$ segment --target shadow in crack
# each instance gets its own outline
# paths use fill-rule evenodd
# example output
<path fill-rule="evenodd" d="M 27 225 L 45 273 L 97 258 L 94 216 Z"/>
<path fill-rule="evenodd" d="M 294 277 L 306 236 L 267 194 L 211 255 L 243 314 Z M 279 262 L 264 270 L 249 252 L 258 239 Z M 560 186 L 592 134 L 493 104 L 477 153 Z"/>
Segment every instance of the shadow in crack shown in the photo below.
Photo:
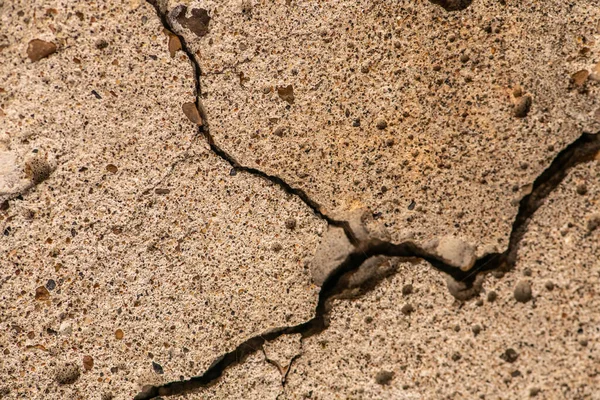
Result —
<path fill-rule="evenodd" d="M 463 10 L 470 6 L 473 0 L 429 0 L 433 3 L 441 6 L 447 11 L 458 11 Z"/>

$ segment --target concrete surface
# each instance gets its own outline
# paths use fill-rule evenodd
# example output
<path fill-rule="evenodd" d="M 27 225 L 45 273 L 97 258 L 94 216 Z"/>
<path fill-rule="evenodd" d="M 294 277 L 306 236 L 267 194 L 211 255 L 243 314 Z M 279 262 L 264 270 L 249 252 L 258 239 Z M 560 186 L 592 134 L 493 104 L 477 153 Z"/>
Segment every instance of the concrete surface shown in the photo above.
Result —
<path fill-rule="evenodd" d="M 477 255 L 504 250 L 522 188 L 531 182 L 563 147 L 583 131 L 598 132 L 600 123 L 594 112 L 599 109 L 598 82 L 588 76 L 598 62 L 600 10 L 586 2 L 477 0 L 461 12 L 450 12 L 428 1 L 234 1 L 184 1 L 188 17 L 196 10 L 206 10 L 210 18 L 207 31 L 199 35 L 180 25 L 181 2 L 161 2 L 175 30 L 185 37 L 202 70 L 202 102 L 210 115 L 209 124 L 214 140 L 241 163 L 284 178 L 290 185 L 303 189 L 330 216 L 357 208 L 369 208 L 387 227 L 396 243 L 409 236 L 423 243 L 440 236 L 454 235 L 477 247 Z M 515 117 L 515 110 L 531 100 L 531 107 L 525 118 Z M 293 101 L 280 93 L 293 87 Z M 571 76 L 585 69 L 578 82 Z"/>
<path fill-rule="evenodd" d="M 34 184 L 16 182 L 5 195 L 10 199 L 1 214 L 0 267 L 2 274 L 0 385 L 10 398 L 96 398 L 111 392 L 115 399 L 133 398 L 143 385 L 167 382 L 200 374 L 219 356 L 247 338 L 274 327 L 298 323 L 311 317 L 319 293 L 303 263 L 311 259 L 326 224 L 299 200 L 269 182 L 242 172 L 233 175 L 230 166 L 211 152 L 181 110 L 182 103 L 194 100 L 193 74 L 185 56 L 169 57 L 166 37 L 152 7 L 145 3 L 127 4 L 78 5 L 42 4 L 34 8 L 4 3 L 3 26 L 10 28 L 10 46 L 2 51 L 5 69 L 2 129 L 10 174 L 26 182 L 28 157 L 53 160 L 52 172 Z M 57 52 L 34 63 L 24 56 L 29 40 L 38 36 L 59 43 Z M 70 364 L 80 367 L 80 377 L 64 378 L 64 369 L 76 375 Z M 58 11 L 48 18 L 44 11 L 52 6 Z M 85 371 L 86 357 L 91 357 L 94 366 Z M 285 226 L 288 219 L 295 219 L 294 230 Z M 97 43 L 103 39 L 110 43 L 100 50 Z M 74 12 L 83 13 L 82 21 Z"/>
<path fill-rule="evenodd" d="M 3 0 L 0 9 L 0 399 L 144 399 L 170 395 L 190 399 L 299 399 L 538 398 L 599 399 L 600 319 L 597 289 L 600 283 L 600 155 L 582 158 L 524 226 L 514 269 L 483 274 L 471 270 L 486 253 L 506 251 L 522 197 L 558 154 L 584 132 L 600 132 L 600 8 L 585 1 L 346 1 L 172 0 L 87 2 Z M 382 249 L 409 241 L 407 258 L 386 257 Z M 454 283 L 420 256 L 456 277 L 477 278 L 476 285 Z M 462 285 L 476 297 L 459 302 L 454 285 Z"/>

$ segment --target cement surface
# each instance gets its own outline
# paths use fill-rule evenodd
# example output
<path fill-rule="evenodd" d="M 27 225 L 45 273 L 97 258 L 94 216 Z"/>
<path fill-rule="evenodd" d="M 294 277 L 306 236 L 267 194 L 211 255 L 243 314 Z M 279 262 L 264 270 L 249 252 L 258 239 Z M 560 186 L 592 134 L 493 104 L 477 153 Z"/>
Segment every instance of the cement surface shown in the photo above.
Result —
<path fill-rule="evenodd" d="M 3 0 L 0 11 L 0 399 L 144 399 L 170 396 L 192 399 L 302 399 L 535 398 L 599 399 L 600 277 L 600 160 L 598 140 L 583 134 L 600 132 L 600 9 L 591 2 L 463 0 L 416 1 L 172 0 L 83 2 Z M 514 269 L 483 272 L 483 255 L 516 250 Z M 529 216 L 522 201 L 533 189 L 541 207 Z M 567 175 L 555 189 L 550 186 L 563 171 Z"/>

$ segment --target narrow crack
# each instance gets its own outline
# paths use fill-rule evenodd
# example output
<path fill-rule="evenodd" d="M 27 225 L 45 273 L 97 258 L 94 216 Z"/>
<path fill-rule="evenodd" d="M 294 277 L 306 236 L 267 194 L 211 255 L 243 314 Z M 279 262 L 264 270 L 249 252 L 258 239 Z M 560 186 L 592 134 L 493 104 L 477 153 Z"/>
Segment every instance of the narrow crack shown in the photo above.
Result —
<path fill-rule="evenodd" d="M 464 283 L 467 288 L 471 288 L 478 274 L 493 270 L 508 271 L 514 267 L 518 249 L 531 218 L 548 197 L 559 185 L 574 166 L 594 160 L 600 152 L 600 133 L 596 134 L 583 133 L 580 137 L 569 145 L 558 154 L 548 168 L 541 173 L 533 182 L 531 192 L 521 199 L 516 217 L 513 223 L 508 247 L 504 252 L 488 254 L 478 259 L 471 270 L 463 271 L 447 264 L 413 242 L 406 242 L 398 244 L 373 239 L 359 243 L 354 251 L 328 276 L 321 289 L 314 316 L 311 320 L 297 325 L 276 328 L 246 340 L 233 350 L 216 359 L 204 374 L 187 380 L 171 382 L 161 386 L 148 387 L 136 396 L 134 400 L 143 400 L 163 396 L 182 394 L 210 386 L 220 378 L 225 370 L 243 362 L 247 356 L 262 349 L 263 343 L 272 341 L 283 335 L 301 334 L 303 339 L 320 333 L 328 328 L 328 314 L 332 300 L 341 297 L 348 288 L 348 276 L 355 271 L 369 258 L 377 256 L 399 257 L 406 259 L 415 258 L 425 260 L 436 269 L 447 274 L 457 281 Z M 384 276 L 376 276 L 360 285 L 362 294 L 366 293 L 388 276 L 397 272 L 393 271 Z"/>
<path fill-rule="evenodd" d="M 166 14 L 161 9 L 158 0 L 147 0 L 149 4 L 153 6 L 157 15 L 162 23 L 163 27 L 178 37 L 181 43 L 181 49 L 186 55 L 193 67 L 195 86 L 195 104 L 203 121 L 203 125 L 198 127 L 198 133 L 205 137 L 210 147 L 211 151 L 230 165 L 235 171 L 248 173 L 255 176 L 265 179 L 280 187 L 286 192 L 297 197 L 304 203 L 320 218 L 324 220 L 330 225 L 342 228 L 350 242 L 354 245 L 359 244 L 356 236 L 352 230 L 348 221 L 340 220 L 334 218 L 326 214 L 321 210 L 321 206 L 308 195 L 304 190 L 292 186 L 279 176 L 269 174 L 265 172 L 255 168 L 242 165 L 230 154 L 217 144 L 210 132 L 206 111 L 203 106 L 200 99 L 201 95 L 201 81 L 202 71 L 198 62 L 194 56 L 183 36 L 176 33 L 170 23 Z"/>

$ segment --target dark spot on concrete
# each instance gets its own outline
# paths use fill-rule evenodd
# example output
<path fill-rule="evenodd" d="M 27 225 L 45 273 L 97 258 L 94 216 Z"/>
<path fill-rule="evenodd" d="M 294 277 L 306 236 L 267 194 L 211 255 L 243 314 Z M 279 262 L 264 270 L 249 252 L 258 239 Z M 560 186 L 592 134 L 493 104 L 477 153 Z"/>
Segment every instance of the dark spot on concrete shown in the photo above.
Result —
<path fill-rule="evenodd" d="M 509 363 L 513 363 L 518 359 L 519 355 L 514 349 L 510 348 L 507 348 L 504 353 L 500 355 L 500 358 Z"/>
<path fill-rule="evenodd" d="M 290 105 L 294 104 L 295 97 L 294 96 L 293 87 L 292 85 L 289 85 L 285 86 L 278 86 L 277 88 L 277 92 L 280 98 L 285 101 Z"/>
<path fill-rule="evenodd" d="M 152 364 L 153 369 L 155 373 L 160 374 L 164 374 L 164 373 L 163 369 L 161 365 L 153 361 Z"/>
<path fill-rule="evenodd" d="M 180 5 L 174 8 L 171 15 L 181 26 L 188 29 L 198 37 L 202 37 L 208 34 L 209 30 L 209 24 L 211 19 L 206 9 L 198 8 L 191 9 L 190 17 L 186 17 L 187 11 L 187 7 L 183 5 Z"/>
<path fill-rule="evenodd" d="M 432 3 L 437 4 L 441 6 L 447 11 L 459 11 L 464 9 L 468 7 L 472 2 L 472 0 L 430 0 Z"/>
<path fill-rule="evenodd" d="M 532 101 L 531 96 L 523 96 L 517 100 L 513 108 L 513 115 L 518 118 L 523 118 L 527 116 L 530 110 L 532 103 Z"/>
<path fill-rule="evenodd" d="M 383 385 L 388 385 L 394 377 L 394 373 L 390 371 L 388 371 L 382 370 L 377 373 L 375 377 L 375 380 L 378 384 Z"/>

